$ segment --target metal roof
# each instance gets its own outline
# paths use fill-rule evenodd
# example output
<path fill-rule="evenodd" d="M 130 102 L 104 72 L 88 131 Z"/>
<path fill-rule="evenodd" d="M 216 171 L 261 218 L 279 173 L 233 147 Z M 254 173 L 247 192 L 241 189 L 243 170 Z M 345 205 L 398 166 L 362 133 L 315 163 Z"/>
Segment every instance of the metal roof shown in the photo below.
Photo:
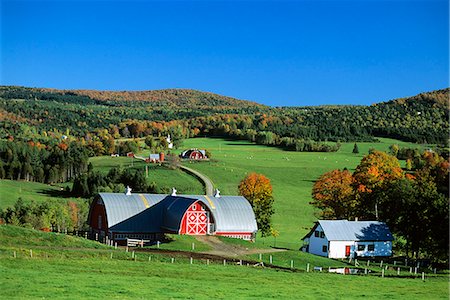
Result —
<path fill-rule="evenodd" d="M 357 241 L 392 241 L 393 237 L 388 226 L 384 222 L 374 221 L 359 221 L 337 220 L 319 220 L 318 222 L 322 228 L 328 240 Z"/>
<path fill-rule="evenodd" d="M 108 226 L 111 227 L 143 211 L 159 202 L 164 199 L 168 195 L 158 194 L 136 194 L 126 195 L 123 193 L 101 193 L 99 194 L 105 206 L 105 209 L 108 221 Z"/>
<path fill-rule="evenodd" d="M 198 200 L 196 198 L 192 198 L 180 196 L 168 196 L 164 201 L 164 206 L 162 227 L 167 230 L 178 233 L 180 229 L 182 219 L 184 214 L 190 205 L 191 205 Z"/>
<path fill-rule="evenodd" d="M 104 204 L 108 221 L 108 225 L 111 230 L 126 232 L 157 232 L 161 231 L 161 226 L 171 231 L 177 232 L 180 226 L 181 220 L 185 212 L 191 204 L 198 200 L 204 203 L 210 210 L 214 219 L 216 228 L 216 232 L 257 232 L 257 226 L 255 216 L 252 208 L 249 202 L 243 196 L 224 196 L 218 197 L 199 195 L 182 195 L 172 196 L 164 194 L 136 194 L 126 195 L 123 193 L 99 193 Z"/>

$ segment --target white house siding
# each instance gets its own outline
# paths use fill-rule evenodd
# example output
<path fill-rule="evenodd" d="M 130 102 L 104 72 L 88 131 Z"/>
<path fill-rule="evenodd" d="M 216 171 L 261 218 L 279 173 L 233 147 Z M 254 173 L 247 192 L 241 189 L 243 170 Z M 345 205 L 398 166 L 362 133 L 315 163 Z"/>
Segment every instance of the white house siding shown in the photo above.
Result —
<path fill-rule="evenodd" d="M 350 246 L 350 255 L 353 256 L 355 251 L 358 257 L 391 256 L 392 254 L 392 242 L 388 241 L 379 241 L 375 242 L 365 241 L 357 241 L 359 242 L 351 241 L 330 241 L 329 252 L 329 258 L 347 258 L 345 251 L 346 246 Z M 368 251 L 369 245 L 374 245 L 374 251 Z M 364 245 L 364 250 L 357 250 L 359 245 Z"/>
<path fill-rule="evenodd" d="M 356 241 L 330 241 L 329 258 L 346 258 L 345 251 L 346 246 L 350 246 L 350 253 L 352 253 L 354 248 L 355 242 Z"/>
<path fill-rule="evenodd" d="M 392 242 L 390 241 L 377 241 L 373 242 L 367 241 L 361 242 L 363 241 L 358 241 L 360 242 L 356 242 L 356 246 L 355 247 L 357 255 L 357 256 L 364 257 L 379 256 L 377 257 L 384 256 L 391 256 L 392 254 Z M 375 250 L 371 251 L 368 250 L 369 246 L 370 245 L 374 245 L 374 249 Z M 358 245 L 362 245 L 364 246 L 364 250 L 358 250 Z"/>
<path fill-rule="evenodd" d="M 313 233 L 309 238 L 309 247 L 308 252 L 317 255 L 327 257 L 328 253 L 328 241 L 327 237 L 321 238 L 319 233 L 319 237 L 315 237 L 314 231 Z M 315 230 L 316 231 L 323 232 L 322 228 L 319 224 Z M 326 252 L 323 252 L 323 247 L 325 246 L 327 247 Z"/>

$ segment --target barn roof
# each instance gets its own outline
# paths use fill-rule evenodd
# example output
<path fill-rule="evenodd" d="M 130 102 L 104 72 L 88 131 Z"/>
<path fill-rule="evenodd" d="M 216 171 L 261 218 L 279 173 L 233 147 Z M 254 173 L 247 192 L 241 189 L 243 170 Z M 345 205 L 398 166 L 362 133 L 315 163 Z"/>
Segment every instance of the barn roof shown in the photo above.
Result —
<path fill-rule="evenodd" d="M 257 232 L 257 227 L 254 212 L 249 202 L 243 196 L 226 196 L 216 197 L 200 195 L 184 195 L 172 196 L 164 194 L 136 194 L 126 195 L 122 193 L 100 193 L 99 195 L 104 203 L 109 227 L 114 230 L 128 232 L 132 231 L 139 232 L 155 232 L 159 231 L 161 226 L 171 231 L 177 232 L 179 229 L 182 217 L 184 213 L 192 203 L 199 200 L 205 204 L 211 212 L 216 226 L 216 232 Z"/>
<path fill-rule="evenodd" d="M 111 227 L 143 211 L 159 202 L 164 199 L 168 195 L 150 194 L 136 194 L 126 195 L 123 193 L 100 193 L 99 195 L 105 206 L 106 213 L 108 221 L 108 226 Z"/>
<path fill-rule="evenodd" d="M 374 221 L 359 221 L 337 220 L 319 220 L 318 223 L 322 228 L 328 240 L 343 241 L 392 241 L 393 237 L 388 226 L 384 222 Z M 310 233 L 306 237 L 310 236 L 317 226 L 317 224 Z"/>

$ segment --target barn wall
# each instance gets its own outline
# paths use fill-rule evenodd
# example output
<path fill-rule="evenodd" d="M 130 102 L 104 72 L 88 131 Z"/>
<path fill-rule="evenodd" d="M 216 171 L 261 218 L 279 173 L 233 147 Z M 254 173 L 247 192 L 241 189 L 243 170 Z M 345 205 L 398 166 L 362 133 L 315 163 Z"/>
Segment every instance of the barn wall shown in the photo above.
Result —
<path fill-rule="evenodd" d="M 207 235 L 209 227 L 210 221 L 210 215 L 211 213 L 202 206 L 198 200 L 189 207 L 184 214 L 181 222 L 180 227 L 179 234 Z M 191 222 L 189 219 L 190 215 L 195 217 L 195 221 Z"/>
<path fill-rule="evenodd" d="M 227 237 L 232 238 L 236 238 L 251 241 L 249 240 L 254 240 L 254 234 L 250 232 L 216 232 L 215 235 Z"/>
<path fill-rule="evenodd" d="M 94 230 L 100 231 L 104 231 L 106 232 L 108 228 L 107 218 L 106 214 L 105 207 L 101 201 L 102 200 L 99 200 L 93 205 L 91 209 L 90 220 L 90 227 Z M 100 228 L 98 225 L 99 221 L 99 216 L 101 216 L 101 224 Z"/>
<path fill-rule="evenodd" d="M 309 239 L 309 247 L 308 252 L 317 255 L 326 257 L 328 254 L 328 241 L 326 237 L 326 236 L 322 238 L 320 236 L 318 237 L 315 236 L 314 232 L 313 232 Z M 316 227 L 315 231 L 324 232 L 320 224 Z M 327 252 L 323 252 L 323 246 L 327 246 Z"/>

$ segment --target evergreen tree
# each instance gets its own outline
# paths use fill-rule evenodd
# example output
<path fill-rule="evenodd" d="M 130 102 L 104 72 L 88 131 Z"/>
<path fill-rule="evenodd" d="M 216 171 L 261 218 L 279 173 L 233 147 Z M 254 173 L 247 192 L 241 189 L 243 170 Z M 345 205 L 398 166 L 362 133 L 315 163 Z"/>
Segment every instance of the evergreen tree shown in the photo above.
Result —
<path fill-rule="evenodd" d="M 353 149 L 353 151 L 351 151 L 355 154 L 358 154 L 359 153 L 359 149 L 357 144 L 355 142 Z"/>

